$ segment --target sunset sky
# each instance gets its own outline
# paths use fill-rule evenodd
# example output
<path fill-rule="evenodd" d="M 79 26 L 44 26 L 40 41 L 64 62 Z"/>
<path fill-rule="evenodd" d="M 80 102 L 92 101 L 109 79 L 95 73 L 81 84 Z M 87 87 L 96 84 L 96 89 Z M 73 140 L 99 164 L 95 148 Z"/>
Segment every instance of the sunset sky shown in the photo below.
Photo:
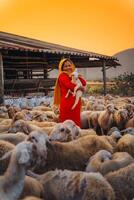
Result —
<path fill-rule="evenodd" d="M 120 51 L 130 48 L 134 48 L 134 0 L 0 0 L 0 31 L 8 32 L 19 35 L 37 39 L 49 42 L 63 45 L 76 48 L 95 52 L 110 55 L 112 55 Z"/>

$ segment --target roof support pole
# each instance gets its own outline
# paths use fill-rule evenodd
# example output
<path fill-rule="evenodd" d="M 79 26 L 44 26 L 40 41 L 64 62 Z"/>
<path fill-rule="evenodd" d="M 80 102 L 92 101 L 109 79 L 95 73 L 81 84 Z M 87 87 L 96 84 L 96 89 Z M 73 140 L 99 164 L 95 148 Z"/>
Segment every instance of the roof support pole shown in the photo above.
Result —
<path fill-rule="evenodd" d="M 104 59 L 103 61 L 103 65 L 102 69 L 103 77 L 103 85 L 104 91 L 104 95 L 106 95 L 106 64 Z"/>
<path fill-rule="evenodd" d="M 0 52 L 0 104 L 3 104 L 4 102 L 4 84 L 3 71 L 3 62 L 2 55 Z"/>

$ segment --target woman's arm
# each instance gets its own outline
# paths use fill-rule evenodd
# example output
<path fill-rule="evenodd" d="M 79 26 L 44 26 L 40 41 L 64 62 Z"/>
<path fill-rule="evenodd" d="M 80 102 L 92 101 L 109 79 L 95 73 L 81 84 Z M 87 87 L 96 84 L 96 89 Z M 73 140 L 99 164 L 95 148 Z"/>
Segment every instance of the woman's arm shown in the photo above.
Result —
<path fill-rule="evenodd" d="M 86 84 L 86 80 L 82 77 L 79 77 L 79 79 L 84 87 L 85 85 L 86 87 L 87 82 Z"/>
<path fill-rule="evenodd" d="M 59 77 L 59 84 L 64 86 L 64 87 L 73 91 L 76 85 L 77 84 L 72 83 L 68 75 L 64 73 L 62 73 Z"/>

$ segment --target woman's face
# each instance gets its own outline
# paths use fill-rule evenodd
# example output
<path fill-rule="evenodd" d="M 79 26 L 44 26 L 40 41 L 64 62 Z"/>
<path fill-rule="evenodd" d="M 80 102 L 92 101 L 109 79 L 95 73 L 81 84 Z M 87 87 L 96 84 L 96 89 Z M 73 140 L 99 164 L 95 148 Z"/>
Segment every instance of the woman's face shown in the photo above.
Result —
<path fill-rule="evenodd" d="M 63 66 L 63 71 L 65 71 L 69 73 L 69 74 L 73 72 L 72 67 L 72 63 L 68 61 L 66 61 Z"/>

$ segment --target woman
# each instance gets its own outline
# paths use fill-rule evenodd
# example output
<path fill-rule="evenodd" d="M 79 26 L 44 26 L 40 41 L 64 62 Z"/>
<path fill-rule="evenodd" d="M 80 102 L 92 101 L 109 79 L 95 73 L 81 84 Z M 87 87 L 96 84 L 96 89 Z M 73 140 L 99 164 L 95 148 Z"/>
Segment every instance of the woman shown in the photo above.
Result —
<path fill-rule="evenodd" d="M 59 64 L 59 75 L 56 82 L 54 94 L 54 105 L 59 107 L 60 115 L 59 117 L 60 121 L 60 122 L 64 122 L 65 120 L 70 119 L 74 121 L 78 126 L 81 126 L 80 119 L 81 102 L 81 98 L 78 103 L 74 109 L 72 109 L 72 107 L 74 104 L 75 100 L 75 96 L 72 95 L 74 94 L 70 94 L 66 99 L 66 95 L 69 89 L 73 92 L 76 85 L 77 84 L 72 83 L 71 80 L 71 74 L 74 72 L 75 68 L 74 64 L 73 63 L 70 59 L 66 58 L 64 59 L 62 59 Z M 82 85 L 79 89 L 83 91 L 85 87 L 84 86 L 86 85 L 86 81 L 81 77 L 79 77 L 80 81 L 81 81 Z"/>

